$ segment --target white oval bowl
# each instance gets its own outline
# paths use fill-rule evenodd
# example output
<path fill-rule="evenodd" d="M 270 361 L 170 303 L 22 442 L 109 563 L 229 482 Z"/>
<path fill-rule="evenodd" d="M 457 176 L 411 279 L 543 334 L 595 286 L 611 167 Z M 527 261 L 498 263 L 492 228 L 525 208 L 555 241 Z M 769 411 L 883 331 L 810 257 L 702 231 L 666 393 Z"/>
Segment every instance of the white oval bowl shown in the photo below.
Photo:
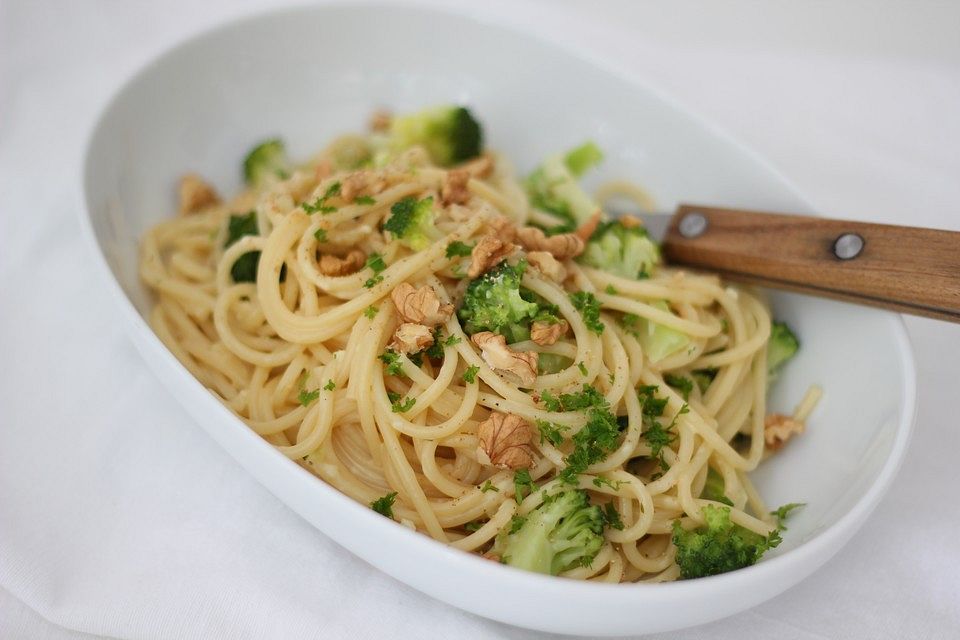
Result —
<path fill-rule="evenodd" d="M 284 457 L 242 423 L 184 369 L 145 323 L 151 299 L 137 276 L 138 240 L 145 230 L 174 212 L 174 182 L 184 171 L 199 171 L 226 194 L 240 188 L 240 161 L 252 143 L 269 135 L 283 136 L 293 157 L 304 157 L 338 133 L 361 129 L 372 107 L 384 105 L 400 110 L 453 101 L 469 104 L 484 123 L 489 143 L 528 171 L 542 156 L 593 138 L 608 154 L 599 177 L 631 177 L 648 186 L 664 210 L 680 200 L 805 213 L 810 209 L 787 182 L 754 154 L 624 73 L 508 27 L 434 10 L 375 6 L 316 6 L 288 9 L 233 22 L 179 44 L 140 71 L 112 98 L 91 133 L 83 169 L 83 224 L 121 311 L 120 319 L 159 378 L 215 440 L 282 501 L 342 546 L 394 577 L 442 601 L 483 616 L 519 626 L 566 634 L 617 635 L 647 633 L 700 624 L 747 609 L 794 585 L 831 558 L 862 524 L 892 481 L 904 454 L 915 413 L 915 373 L 910 349 L 900 316 L 826 300 L 780 293 L 770 294 L 776 315 L 793 325 L 804 345 L 771 392 L 771 407 L 788 411 L 812 382 L 826 391 L 804 434 L 751 476 L 770 505 L 803 500 L 809 505 L 792 518 L 784 543 L 753 567 L 710 578 L 654 585 L 586 583 L 523 572 L 457 551 L 391 522 L 345 496 Z"/>

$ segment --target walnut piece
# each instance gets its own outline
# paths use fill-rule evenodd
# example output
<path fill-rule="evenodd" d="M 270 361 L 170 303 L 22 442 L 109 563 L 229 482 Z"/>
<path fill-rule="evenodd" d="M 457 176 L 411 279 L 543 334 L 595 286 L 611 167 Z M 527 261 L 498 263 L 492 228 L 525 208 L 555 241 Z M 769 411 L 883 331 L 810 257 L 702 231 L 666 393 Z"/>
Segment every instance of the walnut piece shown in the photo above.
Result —
<path fill-rule="evenodd" d="M 503 239 L 494 234 L 488 234 L 481 238 L 471 252 L 471 263 L 467 271 L 468 277 L 475 278 L 498 264 L 514 251 L 517 247 L 512 242 Z"/>
<path fill-rule="evenodd" d="M 475 345 L 481 349 L 481 356 L 488 365 L 506 378 L 524 387 L 529 387 L 536 381 L 537 375 L 538 354 L 534 352 L 520 352 L 510 349 L 506 344 L 505 337 L 491 332 L 480 332 L 473 335 L 471 339 Z"/>
<path fill-rule="evenodd" d="M 486 223 L 497 237 L 504 241 L 511 242 L 515 242 L 517 231 L 514 221 L 506 216 L 502 215 L 495 215 L 487 220 Z"/>
<path fill-rule="evenodd" d="M 587 221 L 576 229 L 574 233 L 586 243 L 593 234 L 601 221 L 601 210 L 596 210 Z"/>
<path fill-rule="evenodd" d="M 560 234 L 548 237 L 541 229 L 534 227 L 523 227 L 517 230 L 517 236 L 521 244 L 529 251 L 544 251 L 550 253 L 558 260 L 565 260 L 578 256 L 583 252 L 585 245 L 584 240 L 574 233 Z"/>
<path fill-rule="evenodd" d="M 436 292 L 431 286 L 416 288 L 408 283 L 401 283 L 391 293 L 391 297 L 403 322 L 425 325 L 429 327 L 433 327 L 444 322 L 450 318 L 454 309 L 453 304 L 441 304 Z"/>
<path fill-rule="evenodd" d="M 787 416 L 780 414 L 771 414 L 766 416 L 764 424 L 764 437 L 767 448 L 772 451 L 779 450 L 794 434 L 798 435 L 804 432 L 805 427 L 804 423 Z"/>
<path fill-rule="evenodd" d="M 367 170 L 362 170 L 353 173 L 346 177 L 342 182 L 340 197 L 347 202 L 353 202 L 364 191 L 369 195 L 375 195 L 380 193 L 388 186 L 389 178 L 382 173 L 377 173 Z"/>
<path fill-rule="evenodd" d="M 527 253 L 527 259 L 530 265 L 548 278 L 557 283 L 561 283 L 567 278 L 567 271 L 563 264 L 553 257 L 553 255 L 544 251 L 532 251 Z"/>
<path fill-rule="evenodd" d="M 369 122 L 369 127 L 371 131 L 378 132 L 385 132 L 390 129 L 392 122 L 392 114 L 385 109 L 376 109 L 371 115 Z"/>
<path fill-rule="evenodd" d="M 531 468 L 535 459 L 534 449 L 531 445 L 533 431 L 529 423 L 518 415 L 493 412 L 488 419 L 479 424 L 477 431 L 479 442 L 477 452 L 478 460 L 482 464 L 511 469 Z"/>
<path fill-rule="evenodd" d="M 179 186 L 179 213 L 184 214 L 193 213 L 220 202 L 220 198 L 215 190 L 197 174 L 187 174 L 181 178 Z"/>
<path fill-rule="evenodd" d="M 402 323 L 397 328 L 390 346 L 394 349 L 404 354 L 414 353 L 432 345 L 434 340 L 431 328 L 421 324 L 409 323 Z"/>
<path fill-rule="evenodd" d="M 618 219 L 622 226 L 626 228 L 633 228 L 645 226 L 641 219 L 629 214 L 626 214 L 619 217 Z"/>
<path fill-rule="evenodd" d="M 315 167 L 314 174 L 315 179 L 318 183 L 333 174 L 333 168 L 331 160 L 328 158 L 321 158 Z"/>
<path fill-rule="evenodd" d="M 462 169 L 453 169 L 448 171 L 441 190 L 441 201 L 444 206 L 448 206 L 452 204 L 464 204 L 469 200 L 470 196 L 468 185 L 471 176 L 468 172 Z"/>
<path fill-rule="evenodd" d="M 326 276 L 344 276 L 357 272 L 364 266 L 366 259 L 366 254 L 362 251 L 358 249 L 353 249 L 344 257 L 327 254 L 321 255 L 318 265 L 319 271 Z"/>
<path fill-rule="evenodd" d="M 530 339 L 537 344 L 543 346 L 553 345 L 566 333 L 569 327 L 566 320 L 561 320 L 557 323 L 553 323 L 541 321 L 536 321 L 532 323 L 530 334 Z"/>

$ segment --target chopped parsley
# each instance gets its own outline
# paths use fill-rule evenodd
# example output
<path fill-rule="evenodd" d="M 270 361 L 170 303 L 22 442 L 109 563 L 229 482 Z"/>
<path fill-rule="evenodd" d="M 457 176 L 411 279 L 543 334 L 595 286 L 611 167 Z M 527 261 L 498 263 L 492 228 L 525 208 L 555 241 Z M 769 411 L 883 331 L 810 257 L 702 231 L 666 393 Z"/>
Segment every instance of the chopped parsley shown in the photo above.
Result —
<path fill-rule="evenodd" d="M 336 384 L 334 380 L 331 379 L 327 381 L 328 382 L 324 385 L 323 389 L 328 391 L 332 391 L 336 389 Z"/>
<path fill-rule="evenodd" d="M 624 526 L 620 515 L 613 503 L 614 502 L 608 502 L 602 509 L 602 514 L 606 525 L 614 529 L 623 530 Z"/>
<path fill-rule="evenodd" d="M 604 329 L 604 325 L 600 320 L 600 304 L 593 293 L 582 291 L 570 294 L 570 299 L 575 308 L 579 310 L 587 327 L 592 331 L 598 335 L 602 334 Z"/>
<path fill-rule="evenodd" d="M 570 428 L 565 425 L 560 425 L 541 420 L 537 420 L 536 425 L 540 433 L 540 443 L 542 446 L 546 440 L 555 446 L 559 446 L 563 442 L 564 438 L 562 431 Z"/>
<path fill-rule="evenodd" d="M 464 382 L 472 384 L 476 381 L 476 376 L 479 371 L 479 366 L 473 365 L 469 366 L 463 374 L 462 378 Z"/>
<path fill-rule="evenodd" d="M 403 367 L 399 354 L 391 349 L 388 349 L 377 358 L 386 365 L 386 371 L 388 375 L 398 376 L 403 375 L 402 367 Z"/>
<path fill-rule="evenodd" d="M 305 389 L 300 389 L 298 396 L 298 400 L 301 405 L 305 407 L 308 406 L 319 398 L 320 393 L 319 389 L 307 392 Z"/>
<path fill-rule="evenodd" d="M 693 389 L 694 381 L 686 376 L 668 373 L 664 375 L 664 380 L 666 384 L 677 389 L 681 394 L 684 400 L 689 400 L 689 396 Z"/>
<path fill-rule="evenodd" d="M 583 428 L 571 437 L 575 448 L 564 460 L 567 465 L 558 476 L 566 483 L 576 484 L 576 477 L 591 465 L 603 460 L 619 446 L 620 426 L 605 397 L 595 388 L 590 385 L 583 385 L 581 392 L 573 394 L 561 394 L 558 400 L 551 396 L 548 401 L 548 405 L 557 405 L 565 411 L 581 410 L 587 412 L 587 421 Z"/>
<path fill-rule="evenodd" d="M 649 418 L 654 418 L 662 416 L 668 402 L 668 398 L 657 398 L 655 395 L 659 388 L 657 385 L 644 385 L 637 388 L 638 396 L 644 417 Z"/>
<path fill-rule="evenodd" d="M 588 375 L 588 370 L 584 363 L 582 361 L 577 364 L 577 366 L 582 375 L 585 377 Z"/>
<path fill-rule="evenodd" d="M 369 278 L 363 285 L 366 288 L 371 288 L 380 283 L 383 279 L 381 272 L 386 269 L 386 265 L 380 253 L 371 253 L 365 264 L 365 268 L 369 268 L 374 272 L 374 277 Z"/>
<path fill-rule="evenodd" d="M 394 517 L 392 509 L 397 496 L 397 492 L 391 492 L 376 500 L 370 503 L 370 507 L 379 514 L 392 519 Z"/>
<path fill-rule="evenodd" d="M 377 314 L 379 310 L 377 306 L 371 305 L 366 308 L 363 313 L 365 317 L 372 320 Z"/>
<path fill-rule="evenodd" d="M 488 478 L 480 488 L 481 492 L 485 493 L 489 491 L 499 492 L 499 488 L 493 484 Z"/>
<path fill-rule="evenodd" d="M 473 246 L 460 241 L 453 241 L 447 245 L 446 252 L 446 257 L 449 258 L 470 256 L 472 252 Z"/>
<path fill-rule="evenodd" d="M 605 292 L 610 295 L 616 295 L 619 293 L 618 291 L 612 284 L 608 284 L 605 288 Z"/>
<path fill-rule="evenodd" d="M 452 347 L 461 342 L 461 339 L 457 336 L 451 333 L 443 342 L 444 347 Z"/>
<path fill-rule="evenodd" d="M 526 517 L 518 514 L 512 517 L 510 523 L 510 527 L 508 533 L 511 534 L 518 532 L 526 521 Z"/>
<path fill-rule="evenodd" d="M 776 517 L 778 525 L 778 529 L 782 531 L 786 530 L 784 522 L 791 512 L 801 507 L 806 506 L 806 503 L 789 503 L 784 505 L 783 505 L 770 513 Z"/>
<path fill-rule="evenodd" d="M 354 200 L 354 204 L 367 205 L 372 205 L 376 203 L 376 199 L 369 195 L 363 195 L 357 196 Z"/>
<path fill-rule="evenodd" d="M 332 213 L 337 211 L 337 207 L 331 206 L 327 204 L 328 200 L 340 194 L 341 187 L 341 183 L 338 181 L 329 186 L 325 193 L 317 198 L 313 203 L 304 203 L 301 205 L 305 212 L 311 215 L 318 212 L 322 214 Z"/>
<path fill-rule="evenodd" d="M 518 503 L 522 501 L 526 496 L 535 492 L 538 488 L 529 473 L 528 469 L 519 469 L 514 474 L 515 498 Z"/>
<path fill-rule="evenodd" d="M 318 228 L 313 234 L 318 242 L 326 242 L 328 238 L 327 235 L 327 230 L 322 228 Z"/>
<path fill-rule="evenodd" d="M 472 521 L 463 525 L 464 530 L 471 533 L 478 531 L 485 523 L 480 521 Z"/>
<path fill-rule="evenodd" d="M 393 413 L 404 413 L 410 410 L 416 404 L 416 398 L 403 398 L 398 394 L 392 394 L 388 392 L 391 402 L 391 408 Z"/>
<path fill-rule="evenodd" d="M 618 491 L 620 487 L 624 484 L 624 481 L 612 481 L 607 478 L 603 476 L 598 476 L 593 479 L 593 483 L 596 487 L 600 488 L 605 485 L 612 489 L 614 491 Z"/>

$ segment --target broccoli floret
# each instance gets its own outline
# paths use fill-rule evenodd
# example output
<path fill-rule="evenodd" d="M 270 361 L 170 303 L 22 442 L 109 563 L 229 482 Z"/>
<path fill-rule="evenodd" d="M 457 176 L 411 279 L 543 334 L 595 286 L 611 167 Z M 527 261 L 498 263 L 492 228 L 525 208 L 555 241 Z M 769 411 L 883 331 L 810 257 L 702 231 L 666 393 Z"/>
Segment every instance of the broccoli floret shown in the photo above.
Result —
<path fill-rule="evenodd" d="M 259 187 L 278 177 L 285 180 L 289 175 L 289 166 L 283 142 L 278 139 L 272 139 L 260 143 L 249 152 L 244 161 L 243 166 L 245 180 L 248 185 L 255 187 Z"/>
<path fill-rule="evenodd" d="M 527 339 L 531 322 L 541 310 L 539 305 L 522 298 L 520 284 L 527 263 L 522 260 L 515 266 L 511 266 L 505 261 L 472 281 L 468 284 L 458 315 L 467 333 L 472 334 L 483 331 L 489 331 L 503 335 L 511 343 Z"/>
<path fill-rule="evenodd" d="M 550 213 L 561 219 L 563 224 L 547 231 L 560 232 L 572 230 L 592 216 L 600 207 L 581 187 L 576 178 L 603 158 L 597 147 L 592 143 L 587 143 L 563 155 L 552 156 L 544 160 L 540 166 L 531 173 L 526 180 L 525 186 L 532 205 L 537 208 Z"/>
<path fill-rule="evenodd" d="M 603 545 L 604 516 L 600 507 L 590 504 L 587 494 L 581 490 L 568 490 L 547 497 L 541 505 L 527 516 L 518 530 L 511 532 L 505 529 L 498 537 L 494 550 L 506 565 L 541 573 L 555 575 L 578 566 L 589 566 Z"/>
<path fill-rule="evenodd" d="M 588 170 L 599 164 L 603 159 L 603 154 L 599 147 L 592 141 L 588 141 L 580 146 L 567 152 L 563 159 L 566 166 L 575 177 L 580 177 Z"/>
<path fill-rule="evenodd" d="M 383 229 L 390 232 L 395 239 L 399 240 L 415 251 L 423 250 L 439 235 L 434 226 L 433 197 L 428 197 L 419 201 L 410 195 L 397 202 L 391 208 L 391 217 L 383 224 Z"/>
<path fill-rule="evenodd" d="M 733 502 L 725 495 L 725 482 L 723 476 L 711 467 L 708 470 L 705 484 L 700 497 L 704 499 L 720 502 L 727 505 L 732 506 Z"/>
<path fill-rule="evenodd" d="M 431 108 L 412 114 L 394 118 L 391 125 L 389 144 L 393 151 L 398 152 L 415 145 L 424 146 L 434 162 L 441 166 L 449 166 L 477 156 L 481 153 L 483 140 L 482 127 L 466 107 L 444 105 Z"/>
<path fill-rule="evenodd" d="M 640 343 L 644 354 L 650 362 L 656 363 L 688 345 L 690 341 L 689 337 L 685 334 L 675 330 L 632 314 L 625 314 L 621 321 L 625 329 L 636 337 Z M 665 301 L 658 301 L 650 304 L 655 308 L 669 312 L 669 307 Z"/>
<path fill-rule="evenodd" d="M 229 216 L 227 235 L 224 247 L 229 247 L 243 237 L 250 235 L 254 236 L 259 235 L 256 211 L 251 211 L 246 214 Z M 251 251 L 243 254 L 235 261 L 231 268 L 231 276 L 235 282 L 255 282 L 261 251 Z"/>
<path fill-rule="evenodd" d="M 774 321 L 771 326 L 771 332 L 767 349 L 767 357 L 768 375 L 773 378 L 786 362 L 793 358 L 799 349 L 799 342 L 796 336 L 786 324 L 782 322 Z"/>
<path fill-rule="evenodd" d="M 673 542 L 677 549 L 676 561 L 680 569 L 681 578 L 687 579 L 714 575 L 731 571 L 755 564 L 766 550 L 777 546 L 781 541 L 778 528 L 766 536 L 762 536 L 733 523 L 730 518 L 730 508 L 707 505 L 701 510 L 706 524 L 692 530 L 685 530 L 677 520 L 673 525 Z"/>
<path fill-rule="evenodd" d="M 627 227 L 619 221 L 603 222 L 597 228 L 586 245 L 584 252 L 577 260 L 582 263 L 625 278 L 642 279 L 651 276 L 654 268 L 660 261 L 660 252 L 658 246 L 648 237 L 646 229 L 640 226 Z"/>

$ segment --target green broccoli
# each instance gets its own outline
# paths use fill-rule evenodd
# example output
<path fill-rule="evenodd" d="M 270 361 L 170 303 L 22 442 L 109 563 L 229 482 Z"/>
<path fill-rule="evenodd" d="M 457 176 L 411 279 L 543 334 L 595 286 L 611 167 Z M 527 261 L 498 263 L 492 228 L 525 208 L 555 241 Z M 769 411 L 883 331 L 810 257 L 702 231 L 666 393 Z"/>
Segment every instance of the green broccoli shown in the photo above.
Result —
<path fill-rule="evenodd" d="M 499 534 L 493 550 L 505 564 L 535 572 L 554 575 L 579 566 L 589 566 L 603 545 L 604 514 L 599 506 L 590 504 L 587 494 L 581 490 L 567 490 L 547 497 L 541 505 L 526 516 L 518 528 L 514 525 Z"/>
<path fill-rule="evenodd" d="M 284 179 L 289 176 L 289 164 L 287 159 L 283 142 L 278 139 L 270 139 L 259 144 L 250 151 L 246 157 L 243 164 L 244 177 L 247 184 L 254 187 L 261 187 L 277 177 Z"/>
<path fill-rule="evenodd" d="M 546 158 L 526 179 L 525 186 L 532 205 L 559 218 L 563 223 L 548 232 L 563 232 L 572 230 L 590 218 L 600 207 L 581 187 L 576 178 L 603 158 L 595 144 L 589 142 L 563 155 L 557 155 Z"/>
<path fill-rule="evenodd" d="M 387 219 L 383 226 L 384 230 L 390 232 L 394 238 L 416 251 L 424 250 L 439 235 L 434 225 L 433 198 L 429 197 L 419 201 L 410 195 L 397 202 L 391 208 L 391 217 Z"/>
<path fill-rule="evenodd" d="M 259 230 L 256 211 L 251 211 L 246 214 L 230 216 L 228 222 L 227 236 L 224 247 L 229 247 L 243 237 L 250 235 L 254 236 L 259 235 Z M 241 255 L 234 263 L 231 268 L 231 276 L 235 282 L 255 282 L 261 251 L 250 251 Z"/>
<path fill-rule="evenodd" d="M 512 266 L 505 261 L 469 283 L 465 292 L 458 314 L 466 332 L 472 334 L 484 331 L 489 331 L 503 335 L 511 343 L 527 339 L 531 323 L 541 310 L 539 305 L 522 297 L 520 283 L 527 264 L 521 260 L 516 266 Z"/>
<path fill-rule="evenodd" d="M 733 502 L 725 495 L 725 482 L 723 476 L 713 468 L 709 466 L 705 484 L 700 496 L 700 498 L 719 502 L 733 507 Z"/>
<path fill-rule="evenodd" d="M 784 322 L 774 321 L 771 326 L 771 332 L 767 350 L 767 357 L 768 375 L 774 378 L 784 364 L 795 356 L 800 346 L 797 337 Z"/>
<path fill-rule="evenodd" d="M 426 109 L 413 114 L 393 118 L 389 135 L 389 145 L 394 152 L 402 151 L 414 145 L 423 145 L 435 163 L 441 166 L 448 166 L 459 163 L 479 155 L 482 151 L 483 135 L 481 126 L 466 107 L 444 105 Z"/>
<path fill-rule="evenodd" d="M 730 518 L 730 507 L 720 507 L 709 505 L 702 508 L 702 514 L 707 524 L 691 530 L 685 530 L 678 521 L 674 521 L 672 541 L 677 548 L 676 561 L 683 579 L 703 577 L 728 572 L 755 564 L 767 549 L 775 547 L 782 541 L 777 528 L 767 536 L 762 536 L 733 523 Z"/>
<path fill-rule="evenodd" d="M 644 354 L 650 362 L 656 363 L 688 345 L 690 340 L 686 334 L 632 314 L 624 314 L 620 322 L 626 330 L 637 338 L 641 345 Z M 663 311 L 670 312 L 668 304 L 664 301 L 651 302 L 651 306 Z"/>
<path fill-rule="evenodd" d="M 651 276 L 654 268 L 660 261 L 660 252 L 658 246 L 648 237 L 646 229 L 641 226 L 627 226 L 619 221 L 602 222 L 592 235 L 578 261 L 582 263 L 624 278 L 641 279 Z"/>

